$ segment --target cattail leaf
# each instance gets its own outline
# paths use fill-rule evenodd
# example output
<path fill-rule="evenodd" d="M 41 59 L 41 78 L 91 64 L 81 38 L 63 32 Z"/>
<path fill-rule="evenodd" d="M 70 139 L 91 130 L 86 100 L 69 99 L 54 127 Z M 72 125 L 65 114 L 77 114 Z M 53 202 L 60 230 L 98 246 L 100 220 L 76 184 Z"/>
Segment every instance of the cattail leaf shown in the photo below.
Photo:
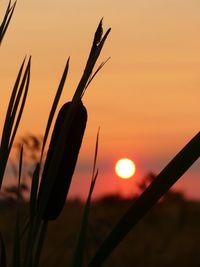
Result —
<path fill-rule="evenodd" d="M 19 203 L 20 189 L 21 179 L 22 171 L 23 157 L 23 146 L 22 144 L 20 151 L 19 165 L 19 169 L 18 184 L 18 201 Z"/>
<path fill-rule="evenodd" d="M 96 165 L 98 152 L 99 140 L 99 135 L 100 129 L 99 127 L 97 134 L 95 148 L 94 159 L 93 166 L 92 177 L 92 181 L 94 176 L 95 178 Z"/>
<path fill-rule="evenodd" d="M 20 220 L 19 215 L 19 209 L 18 207 L 16 217 L 16 221 L 14 237 L 13 255 L 12 260 L 12 267 L 19 267 L 21 266 L 20 257 L 20 225 L 19 218 Z"/>
<path fill-rule="evenodd" d="M 98 45 L 101 41 L 103 33 L 102 23 L 103 21 L 103 17 L 100 21 L 96 31 L 94 37 L 90 53 L 88 59 L 87 64 L 93 55 L 94 55 Z"/>
<path fill-rule="evenodd" d="M 10 0 L 7 7 L 3 20 L 0 26 L 0 45 L 1 45 L 3 38 L 6 32 L 8 27 L 14 11 L 16 4 L 16 0 L 12 6 L 11 5 L 11 0 Z"/>
<path fill-rule="evenodd" d="M 43 247 L 44 243 L 47 230 L 48 225 L 48 221 L 43 221 L 41 227 L 40 233 L 37 245 L 36 252 L 34 256 L 33 267 L 38 267 L 39 265 L 41 254 Z"/>
<path fill-rule="evenodd" d="M 9 153 L 10 151 L 16 134 L 21 118 L 24 108 L 28 92 L 29 85 L 30 81 L 30 73 L 31 61 L 31 57 L 30 57 L 25 71 L 24 76 L 21 83 L 16 99 L 11 116 L 11 120 L 14 122 L 16 115 L 18 107 L 19 106 L 19 110 L 16 120 L 13 130 L 9 145 Z M 21 104 L 20 108 L 19 103 L 21 99 Z M 23 91 L 23 95 L 22 97 L 22 93 Z"/>
<path fill-rule="evenodd" d="M 30 220 L 29 222 L 29 218 L 27 218 L 26 222 L 25 222 L 23 227 L 22 228 L 20 235 L 20 239 L 21 239 L 25 236 L 24 235 L 26 232 L 29 226 Z"/>
<path fill-rule="evenodd" d="M 102 37 L 103 31 L 102 25 L 103 17 L 100 21 L 100 22 L 95 33 L 93 44 L 94 45 L 98 45 L 100 42 Z"/>
<path fill-rule="evenodd" d="M 33 222 L 36 212 L 37 196 L 38 187 L 39 181 L 39 171 L 40 167 L 39 163 L 37 163 L 33 174 L 31 187 L 30 200 L 29 206 L 30 214 L 30 219 L 31 223 Z"/>
<path fill-rule="evenodd" d="M 20 245 L 21 247 L 20 240 L 20 213 L 19 215 L 20 208 L 19 204 L 20 198 L 19 200 L 20 192 L 21 177 L 22 171 L 23 153 L 23 145 L 20 150 L 19 167 L 18 187 L 18 195 L 17 206 L 16 217 L 16 221 L 14 237 L 13 255 L 12 260 L 12 267 L 19 267 L 21 266 L 20 251 Z"/>
<path fill-rule="evenodd" d="M 67 76 L 69 67 L 69 62 L 70 58 L 68 58 L 64 71 L 61 78 L 60 83 L 57 90 L 54 100 L 49 116 L 45 132 L 44 136 L 42 149 L 41 156 L 41 161 L 42 159 L 42 158 L 45 146 L 48 136 L 49 132 L 54 116 L 58 103 L 62 93 Z"/>
<path fill-rule="evenodd" d="M 22 73 L 25 61 L 25 59 L 24 59 L 20 68 L 15 84 L 13 88 L 9 103 L 7 110 L 5 121 L 4 123 L 2 135 L 0 149 L 0 156 L 1 160 L 0 165 L 0 186 L 2 183 L 3 177 L 6 165 L 8 159 L 9 153 L 8 149 L 9 143 L 10 138 L 13 125 L 14 122 L 11 122 L 11 119 L 10 119 L 12 111 L 18 88 Z"/>
<path fill-rule="evenodd" d="M 115 248 L 134 226 L 136 224 L 137 224 L 152 207 L 171 187 L 191 166 L 200 156 L 200 132 L 190 140 L 190 141 L 169 163 L 157 176 L 154 180 L 142 194 L 132 205 L 120 220 L 118 223 L 105 240 L 98 250 L 96 254 L 89 264 L 89 267 L 98 267 L 102 265 L 105 260 L 112 252 Z"/>
<path fill-rule="evenodd" d="M 17 131 L 22 114 L 24 107 L 28 90 L 29 81 L 30 77 L 30 58 L 27 67 L 23 76 L 22 79 L 21 86 L 20 84 L 19 86 L 25 61 L 25 58 L 21 66 L 14 86 L 12 92 L 8 107 L 2 134 L 0 149 L 0 156 L 1 160 L 0 165 L 0 189 L 2 182 L 7 162 L 12 145 Z M 18 116 L 17 117 L 17 112 L 19 104 L 19 95 L 21 99 L 21 96 L 22 98 L 21 105 L 19 108 Z M 24 93 L 23 98 L 22 93 Z M 16 103 L 16 99 L 18 99 L 17 101 Z"/>
<path fill-rule="evenodd" d="M 34 248 L 38 235 L 40 228 L 41 222 L 40 218 L 36 216 L 34 219 L 34 221 L 29 220 L 28 226 L 27 243 L 26 241 L 25 255 L 23 267 L 29 267 L 33 266 L 33 252 Z"/>
<path fill-rule="evenodd" d="M 83 220 L 82 218 L 81 229 L 79 235 L 78 240 L 73 257 L 72 264 L 71 266 L 74 267 L 81 267 L 83 264 L 84 253 L 86 244 L 86 237 L 88 226 L 88 222 L 89 214 L 91 206 L 91 199 L 93 191 L 98 174 L 98 170 L 97 169 L 96 173 L 91 182 L 90 188 L 86 203 L 84 209 Z"/>
<path fill-rule="evenodd" d="M 92 174 L 92 178 L 90 187 L 86 203 L 84 208 L 83 217 L 81 225 L 81 227 L 77 243 L 73 257 L 72 263 L 72 267 L 81 267 L 83 264 L 84 253 L 86 244 L 86 237 L 88 225 L 89 211 L 90 213 L 91 203 L 91 199 L 93 191 L 96 181 L 98 174 L 98 169 L 96 172 L 96 164 L 98 151 L 99 133 L 99 129 L 98 131 L 96 141 L 95 150 L 93 167 Z"/>
<path fill-rule="evenodd" d="M 91 76 L 88 81 L 82 93 L 81 97 L 83 97 L 84 94 L 87 88 L 90 84 L 94 78 L 97 74 L 103 67 L 108 61 L 110 58 L 110 56 L 106 61 L 102 62 L 95 72 L 92 74 L 91 75 Z"/>
<path fill-rule="evenodd" d="M 2 236 L 0 232 L 0 266 L 2 267 L 6 267 L 7 265 L 6 255 L 6 251 L 4 241 Z"/>
<path fill-rule="evenodd" d="M 39 171 L 40 167 L 39 163 L 37 163 L 33 174 L 32 180 L 30 197 L 29 208 L 29 218 L 25 225 L 25 226 L 22 233 L 21 232 L 21 237 L 23 236 L 26 230 L 27 230 L 27 238 L 25 254 L 24 265 L 22 266 L 27 267 L 32 266 L 33 262 L 33 251 L 35 243 L 37 239 L 37 235 L 39 231 L 41 222 L 39 218 L 36 215 L 37 192 L 38 188 L 39 178 Z"/>
<path fill-rule="evenodd" d="M 1 148 L 2 148 L 4 144 L 4 146 L 8 146 L 11 132 L 12 126 L 11 122 L 10 124 L 10 119 L 13 108 L 17 93 L 19 84 L 21 77 L 23 69 L 25 63 L 25 59 L 24 59 L 21 66 L 17 76 L 17 78 L 14 85 L 10 99 L 7 110 L 6 117 L 5 119 L 3 132 L 1 140 Z"/>

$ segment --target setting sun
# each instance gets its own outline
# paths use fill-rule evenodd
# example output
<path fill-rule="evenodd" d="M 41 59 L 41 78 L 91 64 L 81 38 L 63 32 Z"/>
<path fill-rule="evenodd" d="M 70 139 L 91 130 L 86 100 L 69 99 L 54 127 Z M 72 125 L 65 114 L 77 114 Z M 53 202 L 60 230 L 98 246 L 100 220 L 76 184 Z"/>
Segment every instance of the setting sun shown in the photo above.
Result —
<path fill-rule="evenodd" d="M 119 160 L 118 160 L 115 166 L 115 171 L 116 173 L 120 178 L 127 179 L 131 178 L 135 173 L 136 169 L 135 165 L 133 161 L 127 158 L 123 158 Z"/>

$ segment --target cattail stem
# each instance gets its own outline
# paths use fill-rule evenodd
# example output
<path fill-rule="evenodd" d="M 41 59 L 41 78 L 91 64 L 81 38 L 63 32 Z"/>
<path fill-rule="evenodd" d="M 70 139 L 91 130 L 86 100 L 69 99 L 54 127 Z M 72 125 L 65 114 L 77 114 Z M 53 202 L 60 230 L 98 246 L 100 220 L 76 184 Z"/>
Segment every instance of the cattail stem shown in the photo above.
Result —
<path fill-rule="evenodd" d="M 37 215 L 33 221 L 29 223 L 29 228 L 27 240 L 26 249 L 24 264 L 24 267 L 27 267 L 32 266 L 32 259 L 34 246 L 37 239 L 37 238 L 41 223 L 41 217 L 40 219 Z"/>
<path fill-rule="evenodd" d="M 42 223 L 39 237 L 38 241 L 35 255 L 33 265 L 33 267 L 37 267 L 39 266 L 40 258 L 43 246 L 45 239 L 46 234 L 48 226 L 48 221 L 44 220 Z"/>

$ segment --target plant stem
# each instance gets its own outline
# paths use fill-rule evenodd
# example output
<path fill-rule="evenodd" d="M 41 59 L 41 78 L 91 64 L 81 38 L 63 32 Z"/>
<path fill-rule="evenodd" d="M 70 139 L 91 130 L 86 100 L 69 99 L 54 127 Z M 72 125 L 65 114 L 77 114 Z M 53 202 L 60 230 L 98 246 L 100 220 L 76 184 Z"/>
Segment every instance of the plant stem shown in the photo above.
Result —
<path fill-rule="evenodd" d="M 38 267 L 39 265 L 40 258 L 44 242 L 48 226 L 48 221 L 46 220 L 42 222 L 42 224 L 39 237 L 37 246 L 34 260 L 33 265 L 33 267 Z"/>

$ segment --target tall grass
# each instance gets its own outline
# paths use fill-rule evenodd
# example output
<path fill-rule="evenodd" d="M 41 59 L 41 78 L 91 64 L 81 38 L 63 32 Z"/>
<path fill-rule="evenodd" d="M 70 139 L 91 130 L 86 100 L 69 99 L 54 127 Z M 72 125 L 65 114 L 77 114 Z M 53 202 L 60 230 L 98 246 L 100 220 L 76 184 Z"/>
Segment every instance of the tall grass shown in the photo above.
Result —
<path fill-rule="evenodd" d="M 9 25 L 11 19 L 14 11 L 15 10 L 16 2 L 16 0 L 11 6 L 11 0 L 10 0 L 5 13 L 3 20 L 0 26 L 0 46 L 2 42 L 5 34 Z"/>
<path fill-rule="evenodd" d="M 40 186 L 40 180 L 41 166 L 46 144 L 52 124 L 53 119 L 64 87 L 68 72 L 69 66 L 69 59 L 67 60 L 48 118 L 42 146 L 40 159 L 36 165 L 32 177 L 32 181 L 29 205 L 29 214 L 25 225 L 21 225 L 20 220 L 20 209 L 18 204 L 16 210 L 16 222 L 13 246 L 13 252 L 10 261 L 10 266 L 15 267 L 38 267 L 48 226 L 49 219 L 45 219 L 41 216 L 44 212 L 48 202 L 52 197 L 51 193 L 55 183 L 62 183 L 57 178 L 60 170 L 60 164 L 66 151 L 62 141 L 71 137 L 70 133 L 78 107 L 87 88 L 95 76 L 108 60 L 104 61 L 94 72 L 94 67 L 106 40 L 110 32 L 109 28 L 103 36 L 102 19 L 97 28 L 87 62 L 82 76 L 71 101 L 66 115 L 63 119 L 62 126 L 56 138 L 55 146 L 53 148 L 48 167 L 44 184 L 45 189 L 41 195 L 40 201 L 38 201 L 38 193 Z M 109 256 L 115 248 L 136 224 L 152 207 L 191 166 L 200 157 L 200 133 L 198 132 L 174 158 L 165 167 L 149 186 L 125 213 L 111 232 L 102 244 L 88 264 L 89 267 L 95 267 L 102 266 L 104 262 Z M 25 59 L 24 59 L 17 76 L 8 105 L 0 145 L 0 186 L 1 186 L 9 156 L 20 122 L 23 112 L 29 87 L 31 64 L 31 58 L 29 58 L 25 68 Z M 71 262 L 71 267 L 80 267 L 84 265 L 84 253 L 86 245 L 86 240 L 89 214 L 92 194 L 98 174 L 96 166 L 98 149 L 99 132 L 97 135 L 93 168 L 91 184 L 86 202 L 82 221 L 79 234 L 77 236 L 77 242 Z M 14 11 L 16 2 L 12 6 L 10 1 L 0 27 L 0 43 L 2 42 Z M 3 239 L 3 234 L 0 234 L 0 267 L 7 267 L 6 252 L 6 248 Z M 20 183 L 23 164 L 23 146 L 19 156 L 19 165 L 18 192 L 20 192 Z M 76 131 L 80 130 L 77 124 Z M 54 194 L 55 202 L 57 196 Z M 73 157 L 79 155 L 70 155 Z M 62 188 L 62 184 L 58 185 Z"/>

